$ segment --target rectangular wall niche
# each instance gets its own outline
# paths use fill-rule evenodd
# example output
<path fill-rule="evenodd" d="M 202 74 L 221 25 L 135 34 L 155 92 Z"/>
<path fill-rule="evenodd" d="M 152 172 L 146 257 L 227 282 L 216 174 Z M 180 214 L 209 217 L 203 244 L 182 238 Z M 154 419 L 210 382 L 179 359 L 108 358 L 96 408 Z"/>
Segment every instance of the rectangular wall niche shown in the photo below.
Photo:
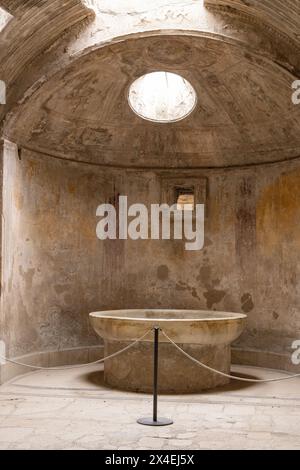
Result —
<path fill-rule="evenodd" d="M 195 191 L 194 187 L 176 187 L 174 188 L 175 192 L 175 201 L 177 205 L 177 210 L 184 210 L 193 211 L 195 208 Z"/>
<path fill-rule="evenodd" d="M 177 204 L 177 208 L 181 211 L 184 207 L 187 210 L 193 210 L 197 204 L 205 204 L 205 212 L 207 216 L 207 203 L 208 183 L 208 179 L 205 177 L 194 178 L 196 177 L 184 176 L 186 177 L 161 177 L 161 203 L 171 205 Z"/>

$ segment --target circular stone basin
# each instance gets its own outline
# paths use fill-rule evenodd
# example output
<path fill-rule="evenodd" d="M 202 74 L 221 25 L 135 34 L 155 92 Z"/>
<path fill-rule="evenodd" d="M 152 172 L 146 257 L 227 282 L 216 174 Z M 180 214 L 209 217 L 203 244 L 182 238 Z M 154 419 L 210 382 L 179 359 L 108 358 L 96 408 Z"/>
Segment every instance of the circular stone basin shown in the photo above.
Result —
<path fill-rule="evenodd" d="M 105 357 L 120 350 L 139 338 L 149 330 L 155 327 L 160 327 L 166 334 L 189 354 L 205 364 L 225 373 L 230 373 L 231 357 L 231 343 L 239 337 L 245 327 L 246 315 L 233 313 L 189 310 L 148 310 L 127 310 L 96 312 L 90 314 L 90 320 L 97 334 L 104 339 Z M 160 333 L 159 338 L 159 393 L 196 393 L 205 389 L 210 389 L 228 383 L 230 380 L 200 367 L 183 355 Z M 104 381 L 109 386 L 130 391 L 151 392 L 153 383 L 153 335 L 151 331 L 148 336 L 128 351 L 114 358 L 105 361 L 104 370 Z"/>

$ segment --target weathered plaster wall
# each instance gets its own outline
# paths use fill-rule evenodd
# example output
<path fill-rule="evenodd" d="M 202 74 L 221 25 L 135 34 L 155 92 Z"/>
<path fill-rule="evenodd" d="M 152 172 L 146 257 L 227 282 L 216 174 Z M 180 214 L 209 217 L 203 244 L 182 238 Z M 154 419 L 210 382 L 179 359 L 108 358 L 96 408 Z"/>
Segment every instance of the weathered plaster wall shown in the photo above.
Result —
<path fill-rule="evenodd" d="M 94 234 L 92 216 L 97 193 L 104 185 L 102 177 L 80 168 L 58 162 L 39 160 L 21 155 L 20 160 L 13 146 L 9 146 L 5 155 L 4 182 L 5 186 L 4 215 L 4 228 L 3 297 L 4 335 L 8 344 L 10 354 L 15 355 L 42 349 L 60 349 L 91 343 L 94 339 L 87 320 L 87 313 L 99 304 L 100 283 L 102 279 L 101 248 L 99 253 Z"/>
<path fill-rule="evenodd" d="M 147 204 L 160 202 L 160 176 L 177 173 L 110 169 L 64 161 L 23 151 L 20 156 L 13 145 L 8 145 L 4 160 L 4 235 L 2 335 L 9 345 L 9 354 L 13 356 L 37 350 L 57 349 L 99 343 L 89 326 L 88 312 L 99 309 L 161 307 L 168 308 L 198 308 L 245 312 L 249 315 L 248 328 L 239 343 L 242 347 L 287 352 L 300 329 L 299 307 L 300 301 L 299 273 L 300 255 L 299 206 L 300 164 L 295 162 L 242 169 L 198 171 L 191 176 L 207 177 L 209 185 L 207 211 L 205 249 L 200 252 L 186 252 L 182 241 L 99 241 L 96 237 L 96 207 L 103 202 L 114 202 L 118 194 L 129 195 L 129 203 L 142 202 Z"/>

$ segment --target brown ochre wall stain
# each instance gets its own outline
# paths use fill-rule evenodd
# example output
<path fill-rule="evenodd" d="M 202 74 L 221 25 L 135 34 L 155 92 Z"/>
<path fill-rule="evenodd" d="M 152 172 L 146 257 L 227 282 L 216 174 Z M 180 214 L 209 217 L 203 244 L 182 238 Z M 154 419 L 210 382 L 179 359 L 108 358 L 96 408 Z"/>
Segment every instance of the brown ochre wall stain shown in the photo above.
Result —
<path fill-rule="evenodd" d="M 23 194 L 19 191 L 15 190 L 14 195 L 14 200 L 15 206 L 18 210 L 22 210 L 24 205 L 24 198 Z"/>
<path fill-rule="evenodd" d="M 26 272 L 20 264 L 19 268 L 19 272 L 21 276 L 24 280 L 26 285 L 26 290 L 30 290 L 32 287 L 33 282 L 33 278 L 35 274 L 35 270 L 34 268 L 30 268 Z"/>
<path fill-rule="evenodd" d="M 164 281 L 168 279 L 169 277 L 169 270 L 168 266 L 164 265 L 160 265 L 157 269 L 157 276 L 159 280 Z"/>
<path fill-rule="evenodd" d="M 196 288 L 191 286 L 188 284 L 182 281 L 178 281 L 176 284 L 176 290 L 181 291 L 188 291 L 193 296 L 191 297 L 198 299 L 200 302 L 201 300 L 201 299 L 198 294 Z"/>
<path fill-rule="evenodd" d="M 220 303 L 226 295 L 226 291 L 215 289 L 220 283 L 220 279 L 212 279 L 211 267 L 207 265 L 202 267 L 201 267 L 199 276 L 197 278 L 198 281 L 199 279 L 206 289 L 206 290 L 203 294 L 206 300 L 206 304 L 208 309 L 214 308 L 214 305 Z"/>
<path fill-rule="evenodd" d="M 257 210 L 256 219 L 257 225 L 257 241 L 261 252 L 266 255 L 273 255 L 281 246 L 283 242 L 288 242 L 296 248 L 300 249 L 300 169 L 295 171 L 283 174 L 279 177 L 270 185 L 263 190 L 260 197 L 257 202 Z"/>
<path fill-rule="evenodd" d="M 245 293 L 241 298 L 241 306 L 244 313 L 248 313 L 250 312 L 254 309 L 254 305 L 251 294 L 249 293 Z"/>
<path fill-rule="evenodd" d="M 273 314 L 273 318 L 274 320 L 278 320 L 279 318 L 279 314 L 275 311 L 274 310 L 272 316 Z"/>

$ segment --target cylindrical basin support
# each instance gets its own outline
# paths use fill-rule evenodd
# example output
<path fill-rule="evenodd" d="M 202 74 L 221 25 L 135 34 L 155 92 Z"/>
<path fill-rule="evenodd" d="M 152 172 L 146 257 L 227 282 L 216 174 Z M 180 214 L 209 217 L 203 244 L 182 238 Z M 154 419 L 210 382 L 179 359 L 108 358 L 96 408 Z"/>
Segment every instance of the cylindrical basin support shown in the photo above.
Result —
<path fill-rule="evenodd" d="M 158 378 L 159 356 L 159 335 L 160 327 L 154 327 L 154 346 L 153 369 L 153 418 L 140 418 L 137 422 L 140 424 L 150 426 L 165 426 L 173 424 L 173 420 L 166 418 L 158 418 Z"/>
<path fill-rule="evenodd" d="M 154 330 L 157 326 L 157 333 L 156 343 L 159 348 L 159 363 L 156 386 L 159 394 L 175 394 L 198 393 L 221 386 L 227 385 L 230 381 L 227 377 L 221 376 L 204 368 L 200 368 L 175 348 L 159 331 L 163 331 L 189 355 L 213 369 L 229 374 L 231 362 L 231 345 L 240 335 L 245 328 L 246 316 L 242 314 L 223 312 L 215 312 L 196 310 L 175 310 L 145 309 L 143 310 L 127 310 L 96 312 L 89 314 L 93 326 L 98 335 L 104 339 L 105 356 L 109 357 L 124 348 L 128 347 L 148 330 Z M 152 393 L 155 383 L 153 379 L 153 338 L 145 338 L 124 354 L 105 360 L 104 375 L 105 385 L 112 388 L 134 392 Z"/>

